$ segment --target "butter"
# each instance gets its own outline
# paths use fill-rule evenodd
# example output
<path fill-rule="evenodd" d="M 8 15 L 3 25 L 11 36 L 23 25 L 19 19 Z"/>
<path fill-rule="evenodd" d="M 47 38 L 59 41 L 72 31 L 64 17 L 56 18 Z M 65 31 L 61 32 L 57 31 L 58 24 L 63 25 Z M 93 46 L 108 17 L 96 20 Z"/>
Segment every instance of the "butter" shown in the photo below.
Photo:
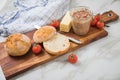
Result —
<path fill-rule="evenodd" d="M 60 24 L 60 31 L 67 32 L 69 32 L 71 28 L 71 23 L 72 19 L 70 15 L 69 11 L 67 11 Z"/>

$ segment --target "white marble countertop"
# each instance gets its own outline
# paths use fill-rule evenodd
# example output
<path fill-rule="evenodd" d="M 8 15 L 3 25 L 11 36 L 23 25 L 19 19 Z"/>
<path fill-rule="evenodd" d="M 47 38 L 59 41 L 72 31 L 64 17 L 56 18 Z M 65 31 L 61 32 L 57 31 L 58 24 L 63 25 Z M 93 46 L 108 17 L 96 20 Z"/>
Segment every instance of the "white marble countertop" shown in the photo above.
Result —
<path fill-rule="evenodd" d="M 27 71 L 12 78 L 9 80 L 120 80 L 120 41 L 120 19 L 116 21 L 108 24 L 111 27 L 107 28 L 106 26 L 105 30 L 108 31 L 108 36 L 92 43 L 79 49 L 69 53 L 51 61 L 46 63 L 42 65 L 40 65 Z M 114 11 L 120 16 L 120 0 L 73 0 L 72 2 L 72 6 L 76 5 L 79 6 L 89 6 L 92 11 L 93 9 L 93 13 L 95 14 L 101 12 L 101 13 L 109 10 L 113 10 Z M 76 64 L 72 64 L 67 61 L 67 58 L 70 53 L 76 53 L 79 58 L 77 63 Z M 5 40 L 1 36 L 0 40 L 3 41 Z"/>

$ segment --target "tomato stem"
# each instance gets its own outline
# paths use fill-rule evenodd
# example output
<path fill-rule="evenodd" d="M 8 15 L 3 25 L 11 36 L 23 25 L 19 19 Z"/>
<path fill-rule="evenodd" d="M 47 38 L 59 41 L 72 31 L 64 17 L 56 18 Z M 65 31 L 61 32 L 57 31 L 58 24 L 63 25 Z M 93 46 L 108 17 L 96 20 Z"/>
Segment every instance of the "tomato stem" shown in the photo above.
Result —
<path fill-rule="evenodd" d="M 74 54 L 71 54 L 71 59 L 74 59 Z"/>
<path fill-rule="evenodd" d="M 34 41 L 33 46 L 37 46 L 38 43 L 35 43 Z"/>

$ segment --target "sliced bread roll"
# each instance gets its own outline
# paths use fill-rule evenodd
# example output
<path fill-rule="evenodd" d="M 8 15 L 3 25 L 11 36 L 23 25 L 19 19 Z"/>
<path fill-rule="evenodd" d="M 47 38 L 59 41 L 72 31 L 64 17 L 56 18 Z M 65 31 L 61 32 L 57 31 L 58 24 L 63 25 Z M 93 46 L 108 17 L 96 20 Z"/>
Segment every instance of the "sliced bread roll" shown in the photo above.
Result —
<path fill-rule="evenodd" d="M 53 37 L 56 33 L 56 29 L 54 27 L 50 26 L 44 26 L 42 27 L 36 31 L 35 32 L 33 36 L 33 38 L 34 42 L 39 43 L 41 43 L 48 40 Z"/>
<path fill-rule="evenodd" d="M 43 41 L 43 46 L 46 51 L 50 54 L 55 55 L 59 55 L 60 54 L 65 53 L 69 50 L 70 44 L 69 39 L 65 36 L 61 34 L 57 33 L 53 38 L 44 42 Z"/>

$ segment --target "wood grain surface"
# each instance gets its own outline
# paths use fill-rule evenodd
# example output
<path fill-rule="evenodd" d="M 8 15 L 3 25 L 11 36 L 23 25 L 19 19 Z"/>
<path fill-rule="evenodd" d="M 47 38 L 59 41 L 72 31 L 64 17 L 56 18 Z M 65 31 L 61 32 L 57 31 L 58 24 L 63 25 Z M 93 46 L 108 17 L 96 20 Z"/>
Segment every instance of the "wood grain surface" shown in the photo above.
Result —
<path fill-rule="evenodd" d="M 0 43 L 0 65 L 1 65 L 6 78 L 9 79 L 9 78 L 14 76 L 33 67 L 37 66 L 35 65 L 40 65 L 58 57 L 64 54 L 68 54 L 66 53 L 65 53 L 55 56 L 53 56 L 48 53 L 43 49 L 43 50 L 42 54 L 38 55 L 34 55 L 31 50 L 30 48 L 29 52 L 25 55 L 20 57 L 15 57 L 9 56 L 7 52 L 5 51 L 4 47 L 4 43 Z M 107 31 L 103 30 L 105 29 L 100 29 L 102 30 L 92 27 L 91 28 L 88 34 L 84 36 L 79 36 L 73 33 L 72 31 L 68 33 L 62 33 L 62 34 L 73 37 L 82 41 L 84 43 L 80 44 L 81 45 L 71 42 L 69 43 L 71 43 L 70 47 L 69 52 L 73 50 L 77 49 L 86 45 L 92 42 L 100 39 L 108 35 Z M 32 31 L 25 34 L 30 37 L 32 40 L 32 38 L 34 31 Z"/>

